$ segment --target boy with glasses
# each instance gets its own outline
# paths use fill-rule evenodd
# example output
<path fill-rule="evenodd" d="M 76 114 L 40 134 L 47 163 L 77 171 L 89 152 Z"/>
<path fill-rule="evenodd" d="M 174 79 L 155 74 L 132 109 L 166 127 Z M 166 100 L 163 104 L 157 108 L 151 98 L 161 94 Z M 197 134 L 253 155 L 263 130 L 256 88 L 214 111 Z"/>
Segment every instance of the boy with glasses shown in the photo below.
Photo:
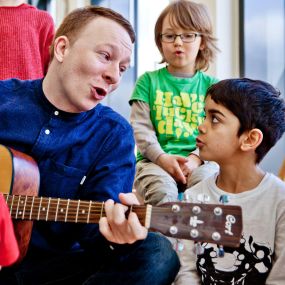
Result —
<path fill-rule="evenodd" d="M 184 0 L 171 2 L 162 12 L 155 25 L 155 42 L 162 56 L 162 63 L 166 63 L 166 67 L 152 72 L 147 72 L 138 79 L 130 101 L 131 106 L 131 123 L 133 127 L 137 146 L 139 151 L 137 157 L 137 169 L 134 186 L 140 196 L 142 196 L 145 203 L 156 204 L 177 200 L 178 190 L 182 190 L 197 182 L 217 169 L 216 165 L 210 163 L 199 167 L 203 163 L 196 149 L 197 126 L 202 122 L 205 96 L 207 88 L 218 80 L 206 74 L 202 70 L 207 70 L 217 51 L 210 18 L 204 5 Z"/>

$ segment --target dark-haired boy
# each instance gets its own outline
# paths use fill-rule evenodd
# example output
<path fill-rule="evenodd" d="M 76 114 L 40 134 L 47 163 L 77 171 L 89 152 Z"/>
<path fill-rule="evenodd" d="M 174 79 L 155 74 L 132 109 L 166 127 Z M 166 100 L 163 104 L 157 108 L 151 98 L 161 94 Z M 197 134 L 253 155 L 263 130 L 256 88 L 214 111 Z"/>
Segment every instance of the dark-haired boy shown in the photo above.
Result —
<path fill-rule="evenodd" d="M 193 201 L 197 201 L 197 195 L 202 193 L 210 197 L 210 203 L 218 203 L 221 198 L 226 197 L 229 205 L 241 205 L 243 212 L 243 233 L 240 248 L 224 248 L 224 256 L 221 247 L 211 244 L 202 243 L 199 249 L 203 253 L 192 259 L 193 279 L 191 284 L 207 284 L 241 284 L 246 285 L 259 284 L 284 284 L 285 280 L 284 264 L 285 260 L 285 183 L 272 174 L 264 171 L 258 165 L 265 155 L 281 137 L 285 130 L 285 104 L 278 91 L 269 84 L 258 80 L 242 79 L 231 79 L 222 81 L 209 88 L 206 98 L 205 111 L 205 120 L 199 127 L 199 136 L 196 138 L 202 160 L 213 160 L 219 164 L 220 169 L 218 173 L 193 187 L 187 190 Z M 194 265 L 195 260 L 199 276 Z"/>

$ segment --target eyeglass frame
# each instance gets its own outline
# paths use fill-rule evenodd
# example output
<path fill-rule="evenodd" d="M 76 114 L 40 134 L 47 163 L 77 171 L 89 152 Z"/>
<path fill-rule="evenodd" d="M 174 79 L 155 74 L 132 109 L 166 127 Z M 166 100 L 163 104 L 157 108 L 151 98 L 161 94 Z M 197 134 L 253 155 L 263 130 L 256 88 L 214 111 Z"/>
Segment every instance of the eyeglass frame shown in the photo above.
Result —
<path fill-rule="evenodd" d="M 180 38 L 183 43 L 191 43 L 195 42 L 196 38 L 200 36 L 202 36 L 202 34 L 197 32 L 191 32 L 187 33 L 175 34 L 168 33 L 160 34 L 161 41 L 165 43 L 174 43 L 177 37 L 181 37 Z M 191 34 L 195 35 L 194 39 L 191 41 L 185 41 L 185 36 L 183 39 L 183 35 L 185 35 L 186 34 Z M 174 37 L 173 41 L 164 41 L 163 38 L 164 34 L 165 35 L 169 34 L 167 35 L 173 35 Z"/>

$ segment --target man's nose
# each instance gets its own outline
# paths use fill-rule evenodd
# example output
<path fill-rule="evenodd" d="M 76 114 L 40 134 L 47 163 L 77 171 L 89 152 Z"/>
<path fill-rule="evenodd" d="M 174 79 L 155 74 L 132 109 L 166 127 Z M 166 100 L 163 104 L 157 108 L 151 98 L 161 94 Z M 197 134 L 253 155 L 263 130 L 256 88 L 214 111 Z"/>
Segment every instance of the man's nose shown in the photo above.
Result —
<path fill-rule="evenodd" d="M 120 74 L 119 67 L 118 67 L 114 65 L 110 65 L 105 71 L 103 75 L 103 77 L 108 84 L 118 84 L 120 80 L 121 76 Z"/>

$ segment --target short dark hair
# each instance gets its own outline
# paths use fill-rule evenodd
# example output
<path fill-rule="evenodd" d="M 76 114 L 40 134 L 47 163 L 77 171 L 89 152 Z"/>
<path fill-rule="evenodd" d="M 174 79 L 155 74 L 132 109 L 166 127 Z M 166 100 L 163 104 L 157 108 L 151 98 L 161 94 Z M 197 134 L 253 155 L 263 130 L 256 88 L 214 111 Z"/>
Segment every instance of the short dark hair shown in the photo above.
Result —
<path fill-rule="evenodd" d="M 126 19 L 120 14 L 108 8 L 97 6 L 87 6 L 85 7 L 76 9 L 71 12 L 66 16 L 61 24 L 57 30 L 52 43 L 50 47 L 50 54 L 52 59 L 54 55 L 54 43 L 55 39 L 63 35 L 69 38 L 70 42 L 73 43 L 83 27 L 85 27 L 89 22 L 98 17 L 104 17 L 112 20 L 116 22 L 124 28 L 128 33 L 133 44 L 135 41 L 135 33 L 131 25 L 127 19 Z"/>
<path fill-rule="evenodd" d="M 155 42 L 162 56 L 161 64 L 166 61 L 163 54 L 162 48 L 161 37 L 163 22 L 166 16 L 169 15 L 171 24 L 174 27 L 178 27 L 177 26 L 186 30 L 189 30 L 201 33 L 202 37 L 202 42 L 204 45 L 204 49 L 199 51 L 196 60 L 195 66 L 197 70 L 207 70 L 209 66 L 210 62 L 214 60 L 216 53 L 219 50 L 216 44 L 217 39 L 213 35 L 213 28 L 211 20 L 207 9 L 205 5 L 198 3 L 193 2 L 186 0 L 177 0 L 172 2 L 162 11 L 157 20 L 155 26 Z"/>
<path fill-rule="evenodd" d="M 223 80 L 211 86 L 208 90 L 206 96 L 211 96 L 211 98 L 215 103 L 223 105 L 239 119 L 240 124 L 240 128 L 237 135 L 239 136 L 244 132 L 256 128 L 262 131 L 263 135 L 263 140 L 256 150 L 257 157 L 255 162 L 259 163 L 270 149 L 271 149 L 282 136 L 285 130 L 285 103 L 279 90 L 278 90 L 268 83 L 260 80 L 254 80 L 246 78 L 241 78 L 239 79 L 229 79 Z"/>

